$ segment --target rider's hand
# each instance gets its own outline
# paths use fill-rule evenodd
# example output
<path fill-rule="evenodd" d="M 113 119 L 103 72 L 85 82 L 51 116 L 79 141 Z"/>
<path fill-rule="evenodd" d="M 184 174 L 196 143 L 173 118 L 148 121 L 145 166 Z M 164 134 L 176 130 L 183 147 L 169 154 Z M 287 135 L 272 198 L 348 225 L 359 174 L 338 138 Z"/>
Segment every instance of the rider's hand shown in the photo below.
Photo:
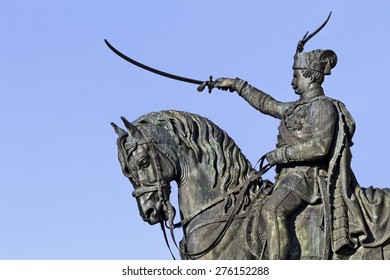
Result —
<path fill-rule="evenodd" d="M 278 163 L 288 163 L 289 161 L 288 153 L 289 155 L 288 149 L 291 147 L 285 146 L 284 147 L 278 148 L 269 152 L 265 156 L 267 160 L 271 166 L 275 165 Z"/>
<path fill-rule="evenodd" d="M 215 87 L 221 90 L 229 90 L 231 92 L 235 91 L 232 88 L 234 81 L 234 79 L 226 78 L 219 78 L 215 80 L 214 88 Z"/>
<path fill-rule="evenodd" d="M 278 162 L 278 158 L 277 151 L 275 150 L 272 151 L 267 153 L 265 156 L 267 160 L 271 167 L 272 166 L 273 166 L 277 164 Z"/>

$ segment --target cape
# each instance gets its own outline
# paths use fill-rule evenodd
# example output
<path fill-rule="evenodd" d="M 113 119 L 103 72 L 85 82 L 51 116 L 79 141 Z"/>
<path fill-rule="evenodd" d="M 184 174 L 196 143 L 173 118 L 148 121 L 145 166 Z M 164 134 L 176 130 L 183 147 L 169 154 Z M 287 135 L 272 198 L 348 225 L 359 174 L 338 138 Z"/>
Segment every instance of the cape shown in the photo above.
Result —
<path fill-rule="evenodd" d="M 350 148 L 353 144 L 352 137 L 355 131 L 355 123 L 351 115 L 342 102 L 331 99 L 336 107 L 338 112 L 339 119 L 333 153 L 329 165 L 327 183 L 327 190 L 330 197 L 330 213 L 333 219 L 330 219 L 332 228 L 331 232 L 332 250 L 336 252 L 345 246 L 356 248 L 360 245 L 364 247 L 376 247 L 381 245 L 390 238 L 390 189 L 372 188 L 361 188 L 351 168 L 351 164 L 352 156 Z"/>

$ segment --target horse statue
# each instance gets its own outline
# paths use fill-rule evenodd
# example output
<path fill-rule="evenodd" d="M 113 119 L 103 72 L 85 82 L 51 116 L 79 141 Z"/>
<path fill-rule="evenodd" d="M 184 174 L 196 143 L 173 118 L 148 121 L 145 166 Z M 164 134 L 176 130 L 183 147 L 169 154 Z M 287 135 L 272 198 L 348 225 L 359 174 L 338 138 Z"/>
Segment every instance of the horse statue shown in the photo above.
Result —
<path fill-rule="evenodd" d="M 121 117 L 127 131 L 112 123 L 117 135 L 118 155 L 123 174 L 128 177 L 134 188 L 133 195 L 136 199 L 142 219 L 152 225 L 160 223 L 162 227 L 167 223 L 174 241 L 183 259 L 267 259 L 267 244 L 260 210 L 273 191 L 273 183 L 261 178 L 263 167 L 257 172 L 228 134 L 206 118 L 186 112 L 168 110 L 143 115 L 132 123 Z M 322 202 L 316 204 L 304 206 L 288 217 L 287 223 L 290 237 L 288 259 L 390 259 L 390 244 L 389 240 L 375 247 L 369 248 L 359 246 L 341 254 L 330 252 L 324 255 L 328 246 L 324 228 Z M 178 188 L 178 197 L 180 222 L 174 224 L 175 210 L 170 201 L 171 181 L 176 181 Z M 172 229 L 181 227 L 183 231 L 183 238 L 177 246 Z"/>

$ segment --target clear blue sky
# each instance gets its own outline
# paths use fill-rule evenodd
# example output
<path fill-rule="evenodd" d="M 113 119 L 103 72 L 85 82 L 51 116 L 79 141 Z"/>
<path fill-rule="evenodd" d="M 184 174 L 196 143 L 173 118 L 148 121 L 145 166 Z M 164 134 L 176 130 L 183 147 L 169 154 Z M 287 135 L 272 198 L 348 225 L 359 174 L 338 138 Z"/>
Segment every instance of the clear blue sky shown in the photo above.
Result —
<path fill-rule="evenodd" d="M 305 50 L 331 48 L 338 54 L 339 63 L 324 83 L 325 94 L 345 102 L 357 122 L 353 166 L 361 186 L 389 187 L 390 180 L 387 176 L 390 152 L 387 143 L 390 138 L 388 119 L 390 96 L 388 87 L 390 58 L 390 1 L 277 1 L 140 1 L 45 0 L 28 1 L 3 1 L 0 7 L 0 129 L 0 259 L 171 259 L 158 225 L 152 227 L 142 221 L 131 193 L 132 187 L 121 172 L 117 157 L 116 136 L 110 125 L 111 120 L 119 123 L 121 114 L 131 121 L 149 112 L 167 109 L 174 109 L 196 113 L 212 120 L 231 135 L 252 163 L 275 146 L 278 121 L 260 114 L 236 95 L 226 92 L 198 93 L 195 86 L 157 76 L 129 64 L 112 53 L 104 44 L 104 38 L 131 57 L 151 66 L 180 75 L 207 80 L 211 74 L 215 77 L 240 77 L 284 102 L 297 99 L 290 86 L 292 59 L 297 42 L 306 31 L 316 29 L 332 10 L 334 14 L 325 29 L 307 44 Z"/>

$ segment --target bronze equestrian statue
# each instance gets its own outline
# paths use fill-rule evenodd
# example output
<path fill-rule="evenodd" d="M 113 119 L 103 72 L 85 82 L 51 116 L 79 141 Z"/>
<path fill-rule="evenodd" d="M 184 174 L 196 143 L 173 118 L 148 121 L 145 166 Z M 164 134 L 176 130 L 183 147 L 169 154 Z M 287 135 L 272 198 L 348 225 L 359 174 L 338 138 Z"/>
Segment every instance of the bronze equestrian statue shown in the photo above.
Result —
<path fill-rule="evenodd" d="M 331 50 L 317 50 L 303 52 L 305 44 L 325 25 L 327 20 L 318 30 L 299 41 L 294 57 L 292 87 L 300 99 L 292 102 L 280 102 L 241 79 L 221 78 L 204 82 L 200 88 L 209 87 L 235 92 L 262 113 L 280 119 L 279 131 L 276 148 L 264 155 L 270 166 L 276 166 L 275 184 L 261 178 L 262 173 L 255 170 L 229 136 L 225 132 L 210 121 L 197 115 L 175 111 L 163 111 L 146 115 L 131 123 L 123 118 L 127 131 L 113 124 L 118 136 L 119 160 L 124 174 L 133 185 L 141 216 L 151 224 L 168 222 L 172 237 L 174 227 L 183 227 L 184 237 L 178 248 L 184 259 L 390 259 L 390 189 L 360 188 L 351 168 L 351 154 L 352 138 L 355 131 L 355 122 L 343 103 L 326 96 L 322 87 L 323 80 L 337 64 L 337 54 Z M 180 223 L 174 224 L 175 210 L 169 200 L 170 184 L 175 179 L 179 188 Z"/>

